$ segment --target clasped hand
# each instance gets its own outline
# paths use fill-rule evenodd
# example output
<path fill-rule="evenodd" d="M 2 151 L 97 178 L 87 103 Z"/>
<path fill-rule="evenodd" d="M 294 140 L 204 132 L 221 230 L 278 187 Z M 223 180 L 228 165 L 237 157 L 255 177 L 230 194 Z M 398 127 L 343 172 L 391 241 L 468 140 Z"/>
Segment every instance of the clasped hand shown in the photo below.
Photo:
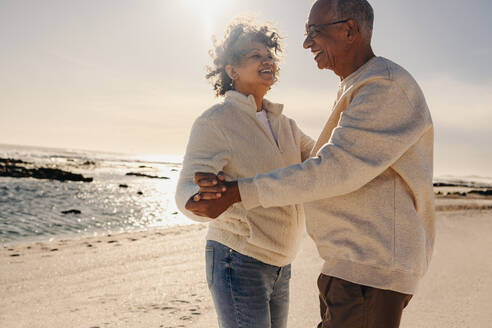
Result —
<path fill-rule="evenodd" d="M 222 172 L 216 175 L 211 173 L 196 172 L 194 178 L 194 183 L 200 187 L 199 192 L 191 197 L 186 204 L 186 209 L 192 212 L 196 215 L 215 219 L 236 202 L 241 201 L 237 181 L 227 182 Z"/>

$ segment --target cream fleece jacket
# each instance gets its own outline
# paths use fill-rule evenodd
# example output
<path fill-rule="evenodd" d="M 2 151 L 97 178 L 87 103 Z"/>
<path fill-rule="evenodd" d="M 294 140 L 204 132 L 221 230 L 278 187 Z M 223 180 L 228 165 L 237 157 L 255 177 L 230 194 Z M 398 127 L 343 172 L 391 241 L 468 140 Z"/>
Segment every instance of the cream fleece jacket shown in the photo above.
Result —
<path fill-rule="evenodd" d="M 194 172 L 208 172 L 216 174 L 220 171 L 224 171 L 227 180 L 235 180 L 266 172 L 295 163 L 300 163 L 309 156 L 314 144 L 313 140 L 301 132 L 294 121 L 281 114 L 283 106 L 264 100 L 263 105 L 267 113 L 275 139 L 267 128 L 256 116 L 256 104 L 253 96 L 245 96 L 238 92 L 230 91 L 226 93 L 224 102 L 216 105 L 206 111 L 194 122 L 189 139 L 176 191 L 176 202 L 179 209 L 191 219 L 202 222 L 210 222 L 207 239 L 219 242 L 243 254 L 275 266 L 283 266 L 292 262 L 297 252 L 300 239 L 305 228 L 304 208 L 296 202 L 282 206 L 262 207 L 246 210 L 242 203 L 235 204 L 216 219 L 212 219 L 196 216 L 184 208 L 189 198 L 197 192 L 198 188 L 193 182 Z"/>
<path fill-rule="evenodd" d="M 305 203 L 307 231 L 314 240 L 321 256 L 325 261 L 322 273 L 360 284 L 410 294 L 415 292 L 419 279 L 426 272 L 432 252 L 434 240 L 434 197 L 432 185 L 433 165 L 433 124 L 423 93 L 409 73 L 396 64 L 382 57 L 374 57 L 355 72 L 341 82 L 336 102 L 325 126 L 312 152 L 313 157 L 300 164 L 296 164 L 251 178 L 239 179 L 239 188 L 243 205 L 247 210 L 259 207 L 283 206 L 294 203 Z"/>

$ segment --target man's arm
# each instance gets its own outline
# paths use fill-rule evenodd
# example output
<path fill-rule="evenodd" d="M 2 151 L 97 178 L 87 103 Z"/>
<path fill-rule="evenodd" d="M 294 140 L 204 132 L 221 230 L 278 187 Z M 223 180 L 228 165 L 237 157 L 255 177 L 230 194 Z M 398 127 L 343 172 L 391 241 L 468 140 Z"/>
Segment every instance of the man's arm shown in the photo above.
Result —
<path fill-rule="evenodd" d="M 369 182 L 384 171 L 402 156 L 432 125 L 425 105 L 413 105 L 401 88 L 393 82 L 382 79 L 363 87 L 359 90 L 346 110 L 342 113 L 338 126 L 334 129 L 330 141 L 321 148 L 317 155 L 300 164 L 293 165 L 264 174 L 260 174 L 253 178 L 239 179 L 238 186 L 243 205 L 248 209 L 260 206 L 269 207 L 308 202 L 341 195 L 355 191 Z"/>

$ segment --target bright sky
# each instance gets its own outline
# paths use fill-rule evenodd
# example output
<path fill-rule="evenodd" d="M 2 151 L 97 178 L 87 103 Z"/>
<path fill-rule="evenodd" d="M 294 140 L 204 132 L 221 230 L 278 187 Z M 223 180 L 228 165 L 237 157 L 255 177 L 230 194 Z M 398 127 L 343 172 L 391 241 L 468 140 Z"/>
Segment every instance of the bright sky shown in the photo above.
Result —
<path fill-rule="evenodd" d="M 287 49 L 285 58 L 281 65 L 280 81 L 267 96 L 270 100 L 286 104 L 284 113 L 296 119 L 303 130 L 315 139 L 319 134 L 335 97 L 339 79 L 331 72 L 318 70 L 311 54 L 302 48 L 304 26 L 312 0 L 175 0 L 0 0 L 0 143 L 86 149 L 132 153 L 183 154 L 191 125 L 196 117 L 216 101 L 211 87 L 205 79 L 205 66 L 211 62 L 208 54 L 213 33 L 221 39 L 229 19 L 242 14 L 254 15 L 259 22 L 268 21 L 275 23 L 283 36 Z M 436 127 L 435 171 L 437 175 L 450 174 L 492 176 L 492 66 L 489 62 L 492 58 L 492 2 L 488 0 L 415 0 L 411 1 L 371 0 L 375 13 L 373 45 L 376 54 L 393 60 L 411 72 L 424 90 Z"/>

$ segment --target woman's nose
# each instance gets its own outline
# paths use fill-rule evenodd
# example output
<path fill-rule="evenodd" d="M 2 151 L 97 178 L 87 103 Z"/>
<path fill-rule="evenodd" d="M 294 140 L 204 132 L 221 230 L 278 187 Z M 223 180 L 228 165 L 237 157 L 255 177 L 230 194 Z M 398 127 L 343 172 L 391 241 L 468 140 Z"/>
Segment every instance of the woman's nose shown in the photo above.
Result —
<path fill-rule="evenodd" d="M 273 63 L 273 61 L 274 61 L 272 57 L 268 56 L 264 57 L 263 56 L 262 64 L 269 63 Z"/>

